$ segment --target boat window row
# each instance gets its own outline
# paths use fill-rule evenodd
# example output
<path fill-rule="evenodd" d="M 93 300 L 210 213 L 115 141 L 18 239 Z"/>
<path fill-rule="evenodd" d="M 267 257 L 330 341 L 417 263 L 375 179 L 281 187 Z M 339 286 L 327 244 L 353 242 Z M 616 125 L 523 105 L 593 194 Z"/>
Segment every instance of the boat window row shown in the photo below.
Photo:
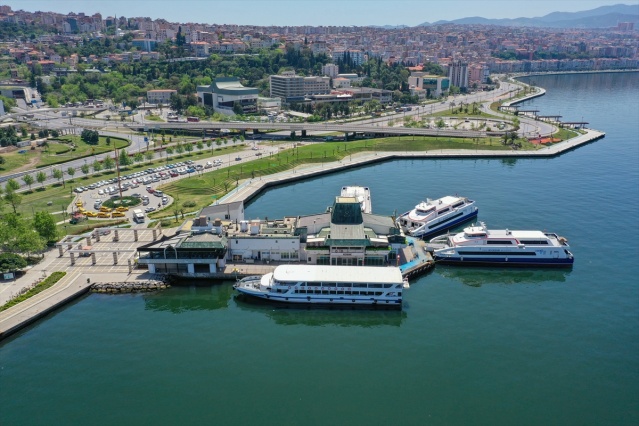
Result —
<path fill-rule="evenodd" d="M 491 245 L 512 245 L 514 241 L 510 240 L 498 240 L 488 239 L 486 242 L 486 244 Z"/>
<path fill-rule="evenodd" d="M 429 229 L 438 227 L 445 223 L 455 219 L 463 215 L 465 213 L 461 212 L 460 212 L 445 219 L 429 226 L 428 227 Z"/>
<path fill-rule="evenodd" d="M 443 214 L 449 211 L 451 209 L 447 208 L 442 210 L 441 210 L 437 212 L 439 216 L 440 215 Z"/>
<path fill-rule="evenodd" d="M 530 245 L 548 245 L 548 241 L 546 240 L 521 240 L 519 241 L 521 244 Z"/>
<path fill-rule="evenodd" d="M 460 202 L 459 202 L 451 206 L 454 209 L 464 205 L 464 202 L 462 201 Z"/>
<path fill-rule="evenodd" d="M 511 252 L 499 251 L 491 252 L 485 251 L 457 251 L 460 256 L 470 255 L 487 256 L 536 256 L 536 252 L 522 251 Z"/>
<path fill-rule="evenodd" d="M 296 294 L 318 294 L 326 295 L 345 294 L 349 295 L 372 296 L 381 296 L 385 293 L 381 291 L 376 291 L 368 290 L 364 291 L 352 290 L 349 289 L 344 291 L 336 290 L 321 290 L 301 289 L 297 289 L 293 291 Z M 398 296 L 401 296 L 401 293 L 397 293 Z M 282 290 L 282 294 L 287 291 Z M 392 294 L 391 297 L 396 295 Z"/>
<path fill-rule="evenodd" d="M 298 287 L 328 287 L 332 288 L 336 287 L 343 288 L 392 288 L 394 284 L 388 283 L 333 283 L 311 282 L 306 283 L 301 283 Z M 277 282 L 274 284 L 283 286 L 296 285 L 296 283 Z M 402 286 L 398 283 L 396 286 L 398 288 Z"/>

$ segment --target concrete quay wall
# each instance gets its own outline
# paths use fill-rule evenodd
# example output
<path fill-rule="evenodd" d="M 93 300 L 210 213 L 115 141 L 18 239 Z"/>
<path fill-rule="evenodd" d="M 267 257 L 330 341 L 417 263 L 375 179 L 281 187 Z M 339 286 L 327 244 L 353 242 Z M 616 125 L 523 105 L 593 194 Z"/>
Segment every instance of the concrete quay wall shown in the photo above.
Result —
<path fill-rule="evenodd" d="M 333 163 L 304 165 L 287 171 L 255 179 L 244 180 L 238 187 L 219 199 L 218 203 L 242 201 L 246 203 L 268 188 L 300 180 L 332 173 L 347 169 L 398 159 L 440 159 L 493 158 L 497 159 L 506 158 L 549 158 L 557 156 L 605 137 L 605 133 L 596 130 L 586 129 L 586 133 L 565 141 L 534 151 L 519 151 L 467 150 L 438 150 L 419 152 L 364 152 L 355 154 Z"/>

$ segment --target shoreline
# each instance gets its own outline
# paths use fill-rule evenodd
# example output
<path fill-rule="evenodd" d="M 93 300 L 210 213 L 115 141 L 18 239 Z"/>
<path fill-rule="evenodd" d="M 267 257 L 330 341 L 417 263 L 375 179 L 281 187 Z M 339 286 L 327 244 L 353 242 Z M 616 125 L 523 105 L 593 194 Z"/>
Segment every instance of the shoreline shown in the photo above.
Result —
<path fill-rule="evenodd" d="M 596 141 L 605 137 L 605 132 L 588 129 L 587 133 L 576 137 L 536 151 L 491 151 L 443 150 L 428 152 L 368 152 L 353 154 L 350 159 L 346 159 L 330 164 L 309 164 L 272 175 L 246 180 L 237 187 L 216 201 L 213 205 L 223 203 L 242 201 L 246 204 L 269 188 L 317 176 L 339 172 L 346 169 L 401 159 L 465 159 L 488 158 L 492 159 L 511 158 L 550 158 L 555 157 Z"/>

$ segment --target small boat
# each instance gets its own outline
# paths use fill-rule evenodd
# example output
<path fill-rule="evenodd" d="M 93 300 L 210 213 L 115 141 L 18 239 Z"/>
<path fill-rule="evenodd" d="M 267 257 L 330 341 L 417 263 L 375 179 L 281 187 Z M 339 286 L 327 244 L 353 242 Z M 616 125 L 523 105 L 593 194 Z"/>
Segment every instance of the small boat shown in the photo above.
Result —
<path fill-rule="evenodd" d="M 444 243 L 445 247 L 433 250 L 433 256 L 436 262 L 444 264 L 461 265 L 524 266 L 571 267 L 574 262 L 574 258 L 566 239 L 554 233 L 548 233 L 540 231 L 518 230 L 489 230 L 483 222 L 476 226 L 466 227 L 463 232 L 453 235 L 438 236 L 430 241 L 435 244 Z"/>
<path fill-rule="evenodd" d="M 399 216 L 396 221 L 397 225 L 408 235 L 419 238 L 428 238 L 448 230 L 460 224 L 473 219 L 477 216 L 478 210 L 474 201 L 464 197 L 454 196 L 445 196 L 435 200 L 428 199 L 417 204 L 415 208 Z"/>
<path fill-rule="evenodd" d="M 288 304 L 336 306 L 375 306 L 401 309 L 404 281 L 399 268 L 393 267 L 313 265 L 279 265 L 273 272 L 260 276 L 245 277 L 233 286 L 239 293 L 255 298 Z"/>
<path fill-rule="evenodd" d="M 371 201 L 370 190 L 368 187 L 352 186 L 344 186 L 341 190 L 340 196 L 345 197 L 356 197 L 361 206 L 362 213 L 372 213 L 372 205 Z"/>

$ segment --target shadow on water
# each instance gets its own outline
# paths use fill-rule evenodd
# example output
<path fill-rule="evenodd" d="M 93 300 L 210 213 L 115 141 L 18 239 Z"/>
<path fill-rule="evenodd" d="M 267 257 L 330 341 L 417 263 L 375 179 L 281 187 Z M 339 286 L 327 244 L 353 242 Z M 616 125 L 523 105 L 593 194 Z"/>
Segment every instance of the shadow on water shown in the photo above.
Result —
<path fill-rule="evenodd" d="M 384 326 L 392 326 L 399 327 L 408 315 L 402 310 L 396 310 L 347 307 L 333 307 L 327 308 L 309 307 L 305 308 L 282 305 L 277 305 L 259 300 L 236 295 L 233 299 L 240 310 L 262 313 L 280 325 L 302 325 L 316 327 L 331 325 L 347 327 L 357 327 L 370 328 Z"/>
<path fill-rule="evenodd" d="M 233 292 L 233 287 L 229 284 L 222 284 L 206 287 L 195 286 L 187 287 L 173 287 L 164 291 L 151 294 L 144 295 L 145 309 L 156 311 L 169 311 L 175 313 L 180 313 L 188 311 L 205 310 L 214 310 L 227 308 Z"/>
<path fill-rule="evenodd" d="M 565 282 L 573 269 L 540 268 L 532 269 L 498 268 L 470 267 L 471 268 L 438 266 L 436 270 L 442 277 L 449 278 L 471 287 L 480 287 L 485 284 L 536 284 L 556 282 Z"/>

